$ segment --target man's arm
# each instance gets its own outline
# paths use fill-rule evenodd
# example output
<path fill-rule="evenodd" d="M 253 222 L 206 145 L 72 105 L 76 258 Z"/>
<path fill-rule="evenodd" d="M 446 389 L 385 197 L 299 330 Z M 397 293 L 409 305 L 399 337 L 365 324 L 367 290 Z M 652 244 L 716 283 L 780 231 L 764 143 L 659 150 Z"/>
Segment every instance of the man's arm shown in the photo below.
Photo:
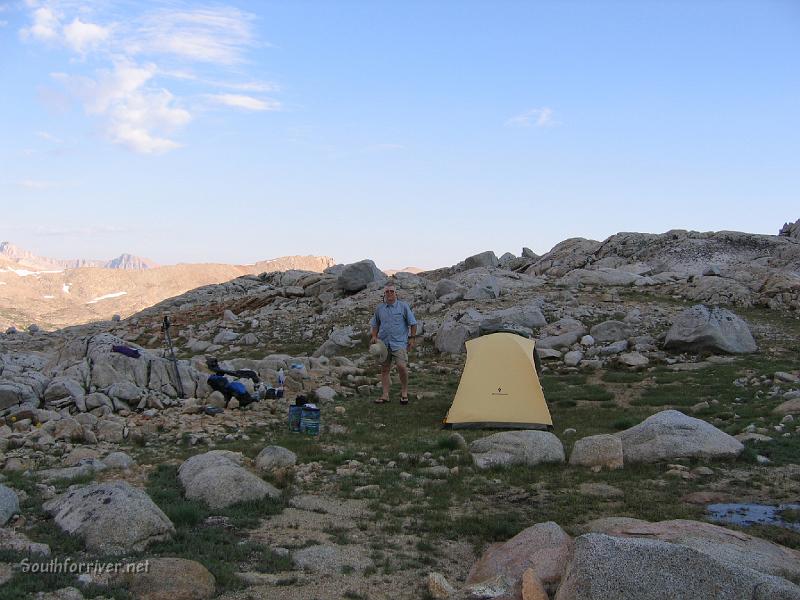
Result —
<path fill-rule="evenodd" d="M 410 328 L 409 347 L 413 347 L 416 343 L 416 337 L 417 325 L 415 324 L 410 326 Z"/>
<path fill-rule="evenodd" d="M 410 330 L 409 347 L 412 348 L 416 343 L 417 322 L 412 310 L 411 311 L 410 305 L 406 304 L 406 320 L 409 326 Z"/>
<path fill-rule="evenodd" d="M 378 331 L 379 325 L 378 310 L 377 308 L 370 322 L 371 332 L 371 339 L 370 343 L 373 344 L 377 342 Z"/>

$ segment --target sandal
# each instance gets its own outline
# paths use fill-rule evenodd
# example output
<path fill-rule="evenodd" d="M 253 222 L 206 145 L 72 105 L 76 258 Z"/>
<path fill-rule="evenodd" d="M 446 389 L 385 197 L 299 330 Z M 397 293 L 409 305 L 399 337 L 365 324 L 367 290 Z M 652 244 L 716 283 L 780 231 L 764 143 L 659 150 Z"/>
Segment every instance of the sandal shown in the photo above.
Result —
<path fill-rule="evenodd" d="M 401 405 L 407 405 L 409 402 L 409 400 L 407 396 L 405 397 L 401 397 L 400 402 Z"/>
<path fill-rule="evenodd" d="M 380 404 L 387 403 L 391 402 L 389 398 L 385 398 L 381 397 L 377 399 L 376 398 L 373 402 L 376 404 Z"/>

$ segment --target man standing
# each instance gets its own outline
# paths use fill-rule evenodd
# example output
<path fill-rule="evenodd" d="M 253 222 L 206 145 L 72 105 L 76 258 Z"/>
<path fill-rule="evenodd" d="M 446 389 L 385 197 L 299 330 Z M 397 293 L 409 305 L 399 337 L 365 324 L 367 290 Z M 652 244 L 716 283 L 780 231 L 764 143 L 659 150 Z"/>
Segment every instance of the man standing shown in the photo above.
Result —
<path fill-rule="evenodd" d="M 397 299 L 397 294 L 395 285 L 389 281 L 384 288 L 384 302 L 378 306 L 370 323 L 371 329 L 371 344 L 375 344 L 379 338 L 386 347 L 388 352 L 385 360 L 381 365 L 382 396 L 374 402 L 379 404 L 389 402 L 390 376 L 390 369 L 392 358 L 396 364 L 401 384 L 401 395 L 400 404 L 404 405 L 408 404 L 408 357 L 407 350 L 414 348 L 417 328 L 417 322 L 410 306 L 406 303 Z"/>

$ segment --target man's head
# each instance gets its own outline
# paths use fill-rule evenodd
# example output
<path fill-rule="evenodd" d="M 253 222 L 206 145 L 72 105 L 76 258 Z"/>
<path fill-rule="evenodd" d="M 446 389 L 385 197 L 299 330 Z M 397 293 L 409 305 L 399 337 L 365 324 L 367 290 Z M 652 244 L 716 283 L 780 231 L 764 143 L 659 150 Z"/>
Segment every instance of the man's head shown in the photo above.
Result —
<path fill-rule="evenodd" d="M 395 284 L 390 282 L 385 285 L 384 290 L 384 301 L 389 304 L 393 304 L 397 298 L 397 293 L 396 289 Z"/>

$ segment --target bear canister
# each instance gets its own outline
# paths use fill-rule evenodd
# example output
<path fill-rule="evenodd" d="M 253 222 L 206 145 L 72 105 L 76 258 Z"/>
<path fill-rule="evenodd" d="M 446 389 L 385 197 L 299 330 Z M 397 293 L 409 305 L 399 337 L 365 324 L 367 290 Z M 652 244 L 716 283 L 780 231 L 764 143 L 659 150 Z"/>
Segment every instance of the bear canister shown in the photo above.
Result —
<path fill-rule="evenodd" d="M 319 435 L 320 427 L 320 410 L 315 404 L 305 404 L 302 408 L 300 429 L 302 433 L 309 435 Z"/>

